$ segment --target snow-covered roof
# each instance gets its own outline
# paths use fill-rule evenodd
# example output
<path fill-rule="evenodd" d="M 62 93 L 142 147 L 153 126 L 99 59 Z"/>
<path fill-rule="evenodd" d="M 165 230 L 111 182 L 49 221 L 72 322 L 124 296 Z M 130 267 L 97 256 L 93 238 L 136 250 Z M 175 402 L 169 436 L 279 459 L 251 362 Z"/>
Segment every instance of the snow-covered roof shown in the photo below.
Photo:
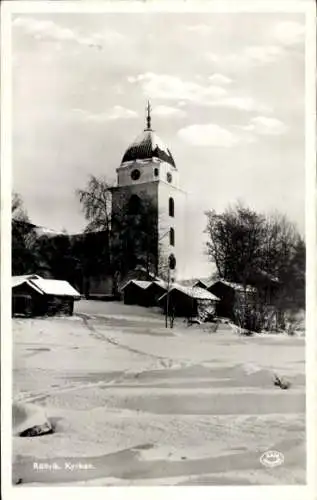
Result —
<path fill-rule="evenodd" d="M 130 284 L 133 284 L 140 288 L 144 289 L 144 290 L 148 288 L 152 283 L 152 281 L 137 280 L 131 279 L 133 280 L 130 280 L 120 289 L 123 290 Z"/>
<path fill-rule="evenodd" d="M 170 288 L 170 293 L 174 290 L 176 290 L 190 297 L 196 299 L 205 300 L 220 301 L 218 300 L 220 299 L 210 292 L 204 289 L 197 287 L 192 287 L 180 285 L 175 283 Z M 168 294 L 166 293 L 158 300 L 160 300 Z"/>
<path fill-rule="evenodd" d="M 27 221 L 21 220 L 17 218 L 13 218 L 13 222 L 25 226 L 23 227 L 28 227 L 36 232 L 37 236 L 41 236 L 45 235 L 53 237 L 63 235 L 68 236 L 64 232 L 37 225 Z"/>
<path fill-rule="evenodd" d="M 195 287 L 199 287 L 201 284 L 207 288 L 213 284 L 214 282 L 214 280 L 206 278 L 207 279 L 197 279 L 195 283 L 192 285 Z"/>
<path fill-rule="evenodd" d="M 40 278 L 35 279 L 31 279 L 27 281 L 34 286 L 43 293 L 47 295 L 63 296 L 76 297 L 80 297 L 80 293 L 66 281 L 62 280 L 46 279 Z"/>
<path fill-rule="evenodd" d="M 38 236 L 46 236 L 50 237 L 63 236 L 67 237 L 68 235 L 60 231 L 55 230 L 48 228 L 40 226 L 36 226 L 36 228 L 35 229 Z"/>
<path fill-rule="evenodd" d="M 150 284 L 155 284 L 164 289 L 167 289 L 167 283 L 163 280 L 159 278 L 157 278 Z"/>
<path fill-rule="evenodd" d="M 186 279 L 178 280 L 178 283 L 183 286 L 187 286 L 191 287 L 195 285 L 198 281 L 198 279 L 196 278 L 190 278 Z"/>
<path fill-rule="evenodd" d="M 171 289 L 175 289 L 193 298 L 202 299 L 216 300 L 216 301 L 220 300 L 216 296 L 207 290 L 197 287 L 192 287 L 184 286 L 177 284 L 173 284 L 171 288 Z"/>
<path fill-rule="evenodd" d="M 26 282 L 31 279 L 38 279 L 41 277 L 33 273 L 33 275 L 26 275 L 12 276 L 12 288 L 20 285 Z"/>
<path fill-rule="evenodd" d="M 122 160 L 121 165 L 135 161 L 150 160 L 154 158 L 164 161 L 170 164 L 175 168 L 175 163 L 172 155 L 169 149 L 165 145 L 159 137 L 150 129 L 145 129 L 129 146 L 125 152 Z"/>
<path fill-rule="evenodd" d="M 264 277 L 265 277 L 272 282 L 279 283 L 279 281 L 280 281 L 278 277 L 272 275 L 266 271 L 261 269 L 260 268 L 257 272 Z"/>
<path fill-rule="evenodd" d="M 244 287 L 243 284 L 239 283 L 231 282 L 221 279 L 216 281 L 208 288 L 210 288 L 217 283 L 222 283 L 227 286 L 237 291 L 244 291 Z M 256 288 L 251 286 L 252 285 L 246 285 L 246 292 L 249 292 L 254 293 L 258 290 Z"/>

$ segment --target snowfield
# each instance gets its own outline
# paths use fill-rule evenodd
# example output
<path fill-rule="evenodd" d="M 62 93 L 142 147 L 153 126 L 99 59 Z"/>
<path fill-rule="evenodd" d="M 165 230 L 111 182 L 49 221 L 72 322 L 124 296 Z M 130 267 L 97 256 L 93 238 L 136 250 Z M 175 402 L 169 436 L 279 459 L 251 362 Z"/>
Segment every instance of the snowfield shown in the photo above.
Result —
<path fill-rule="evenodd" d="M 179 319 L 173 330 L 164 328 L 164 318 L 156 311 L 114 303 L 83 301 L 76 304 L 77 314 L 72 318 L 13 319 L 14 360 L 13 389 L 15 402 L 36 404 L 44 411 L 55 429 L 55 433 L 36 437 L 13 437 L 13 481 L 25 485 L 71 484 L 104 485 L 160 485 L 305 484 L 305 379 L 304 338 L 275 335 L 239 337 L 226 325 L 221 325 L 216 333 L 211 326 L 187 326 Z M 267 468 L 260 462 L 261 455 L 269 450 L 276 450 L 284 455 L 284 464 Z M 291 382 L 291 388 L 284 391 L 272 384 L 275 373 Z"/>

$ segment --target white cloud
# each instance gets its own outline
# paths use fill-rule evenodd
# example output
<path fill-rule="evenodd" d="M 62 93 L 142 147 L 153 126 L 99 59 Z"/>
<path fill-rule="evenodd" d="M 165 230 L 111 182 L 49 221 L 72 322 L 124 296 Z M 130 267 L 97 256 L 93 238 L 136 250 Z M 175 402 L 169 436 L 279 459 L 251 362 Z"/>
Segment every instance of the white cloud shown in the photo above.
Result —
<path fill-rule="evenodd" d="M 61 28 L 53 22 L 49 20 L 39 20 L 34 18 L 28 17 L 18 17 L 14 19 L 13 24 L 14 27 L 21 28 L 26 32 L 36 37 L 34 38 L 39 38 L 47 36 L 50 36 L 60 40 L 61 39 L 67 40 L 75 38 L 73 32 L 69 29 L 65 28 Z"/>
<path fill-rule="evenodd" d="M 248 62 L 255 64 L 260 64 L 260 65 L 269 63 L 274 62 L 281 58 L 284 54 L 284 50 L 280 47 L 275 45 L 262 45 L 257 46 L 252 46 L 247 48 L 244 53 L 244 56 Z"/>
<path fill-rule="evenodd" d="M 38 40 L 48 40 L 56 42 L 73 42 L 85 46 L 93 47 L 101 49 L 104 44 L 115 44 L 124 38 L 123 35 L 111 30 L 104 33 L 97 33 L 87 37 L 80 34 L 74 30 L 61 26 L 54 22 L 49 20 L 41 20 L 30 17 L 24 16 L 15 18 L 13 22 L 13 26 L 21 29 L 27 34 L 32 36 Z"/>
<path fill-rule="evenodd" d="M 221 56 L 214 53 L 207 51 L 204 55 L 205 59 L 209 62 L 215 63 L 219 63 L 224 59 L 222 58 L 227 56 Z"/>
<path fill-rule="evenodd" d="M 218 85 L 204 85 L 200 83 L 184 80 L 176 76 L 164 74 L 145 73 L 137 76 L 129 76 L 128 81 L 133 84 L 140 84 L 144 95 L 148 98 L 170 100 L 174 100 L 178 102 L 178 106 L 183 107 L 188 102 L 209 106 L 237 109 L 243 111 L 253 111 L 270 113 L 272 110 L 267 106 L 257 101 L 253 98 L 249 96 L 244 97 L 242 96 L 229 95 L 227 90 Z M 227 83 L 231 80 L 223 75 L 216 74 L 215 79 L 221 79 Z"/>
<path fill-rule="evenodd" d="M 194 33 L 200 34 L 205 36 L 210 34 L 212 29 L 211 26 L 212 25 L 202 24 L 197 24 L 199 25 L 194 25 L 186 26 L 186 30 L 187 30 Z"/>
<path fill-rule="evenodd" d="M 164 74 L 157 74 L 148 72 L 150 73 L 141 74 L 135 77 L 128 77 L 128 81 L 131 83 L 140 83 L 144 94 L 153 98 L 161 99 L 182 100 L 197 102 L 205 102 L 209 100 L 221 97 L 226 95 L 227 91 L 221 87 L 212 85 L 204 86 L 194 82 L 184 80 L 176 76 Z"/>
<path fill-rule="evenodd" d="M 287 128 L 283 122 L 275 118 L 260 116 L 251 119 L 248 125 L 244 126 L 235 126 L 235 132 L 213 123 L 191 125 L 183 128 L 178 131 L 178 137 L 185 142 L 193 146 L 204 147 L 210 147 L 231 148 L 241 144 L 251 144 L 257 142 L 260 135 L 275 136 L 284 134 Z"/>
<path fill-rule="evenodd" d="M 138 117 L 138 114 L 136 112 L 116 104 L 112 109 L 107 112 L 99 113 L 100 114 L 89 113 L 88 111 L 79 109 L 72 110 L 79 115 L 83 119 L 86 121 L 98 122 L 102 122 L 115 120 L 122 119 L 129 119 Z"/>
<path fill-rule="evenodd" d="M 213 84 L 218 85 L 226 85 L 231 83 L 232 81 L 232 79 L 224 75 L 218 73 L 212 74 L 214 75 L 209 76 L 209 79 Z"/>
<path fill-rule="evenodd" d="M 275 39 L 279 42 L 286 45 L 291 45 L 300 43 L 304 41 L 305 27 L 303 24 L 296 22 L 288 21 L 278 23 L 275 27 L 273 31 Z"/>
<path fill-rule="evenodd" d="M 107 30 L 101 33 L 97 33 L 92 35 L 92 39 L 96 44 L 100 43 L 103 47 L 104 45 L 111 46 L 116 46 L 117 48 L 117 44 L 120 43 L 127 41 L 126 37 L 120 33 L 114 30 L 110 30 L 108 27 Z"/>
<path fill-rule="evenodd" d="M 215 107 L 219 107 L 235 109 L 250 112 L 255 111 L 266 112 L 268 113 L 272 111 L 270 107 L 255 100 L 254 98 L 246 96 L 243 97 L 235 96 L 233 97 L 227 97 L 223 99 L 220 99 L 210 104 L 211 106 Z"/>
<path fill-rule="evenodd" d="M 245 126 L 239 127 L 243 130 L 257 134 L 262 135 L 280 135 L 284 134 L 287 130 L 287 126 L 281 121 L 275 118 L 262 116 L 258 116 L 251 119 L 249 124 Z"/>
<path fill-rule="evenodd" d="M 194 146 L 202 146 L 217 147 L 230 148 L 236 146 L 240 141 L 239 137 L 228 130 L 216 124 L 210 123 L 208 124 L 196 124 L 188 126 L 183 128 L 178 131 L 178 136 L 185 142 L 190 144 Z"/>
<path fill-rule="evenodd" d="M 168 117 L 185 117 L 187 113 L 183 110 L 174 107 L 162 105 L 159 105 L 153 108 L 153 116 Z"/>
<path fill-rule="evenodd" d="M 242 126 L 234 126 L 234 132 L 228 129 L 213 123 L 201 124 L 195 124 L 181 128 L 178 132 L 178 137 L 188 144 L 193 146 L 231 148 L 241 144 L 250 144 L 255 143 L 259 140 L 259 136 L 277 136 L 283 134 L 287 131 L 286 125 L 278 119 L 264 116 L 258 116 L 251 119 L 248 125 Z"/>
<path fill-rule="evenodd" d="M 282 46 L 274 44 L 270 45 L 256 45 L 244 48 L 241 52 L 237 53 L 223 54 L 219 55 L 214 53 L 208 52 L 204 56 L 207 61 L 217 65 L 218 67 L 238 69 L 247 69 L 254 66 L 260 66 L 279 61 L 286 53 L 285 48 Z"/>

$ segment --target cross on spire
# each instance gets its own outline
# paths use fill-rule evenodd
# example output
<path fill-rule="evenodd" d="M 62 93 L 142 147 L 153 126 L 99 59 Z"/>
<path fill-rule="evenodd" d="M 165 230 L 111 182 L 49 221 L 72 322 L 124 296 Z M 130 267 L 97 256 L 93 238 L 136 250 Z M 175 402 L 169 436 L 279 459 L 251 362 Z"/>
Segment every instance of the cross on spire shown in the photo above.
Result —
<path fill-rule="evenodd" d="M 147 124 L 147 129 L 145 130 L 151 130 L 151 113 L 152 107 L 151 109 L 150 101 L 148 101 L 147 108 L 146 107 L 147 112 L 147 116 L 146 118 Z"/>

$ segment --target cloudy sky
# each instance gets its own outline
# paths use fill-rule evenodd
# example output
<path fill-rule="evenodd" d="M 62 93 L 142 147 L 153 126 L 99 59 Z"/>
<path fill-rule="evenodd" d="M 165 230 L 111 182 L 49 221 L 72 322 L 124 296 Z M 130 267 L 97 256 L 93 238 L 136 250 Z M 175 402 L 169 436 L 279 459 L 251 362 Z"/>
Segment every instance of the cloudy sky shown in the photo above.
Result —
<path fill-rule="evenodd" d="M 124 14 L 24 14 L 13 17 L 13 173 L 14 189 L 22 195 L 30 218 L 36 224 L 58 230 L 65 229 L 71 233 L 82 231 L 85 222 L 74 194 L 75 189 L 84 186 L 90 173 L 115 181 L 115 171 L 127 146 L 144 127 L 146 99 L 150 98 L 153 108 L 153 127 L 172 152 L 179 170 L 182 187 L 189 192 L 187 209 L 191 215 L 188 220 L 188 275 L 208 275 L 210 267 L 204 254 L 204 210 L 211 208 L 219 211 L 239 199 L 258 211 L 282 210 L 304 233 L 304 16 L 300 14 L 261 14 L 149 13 Z"/>

